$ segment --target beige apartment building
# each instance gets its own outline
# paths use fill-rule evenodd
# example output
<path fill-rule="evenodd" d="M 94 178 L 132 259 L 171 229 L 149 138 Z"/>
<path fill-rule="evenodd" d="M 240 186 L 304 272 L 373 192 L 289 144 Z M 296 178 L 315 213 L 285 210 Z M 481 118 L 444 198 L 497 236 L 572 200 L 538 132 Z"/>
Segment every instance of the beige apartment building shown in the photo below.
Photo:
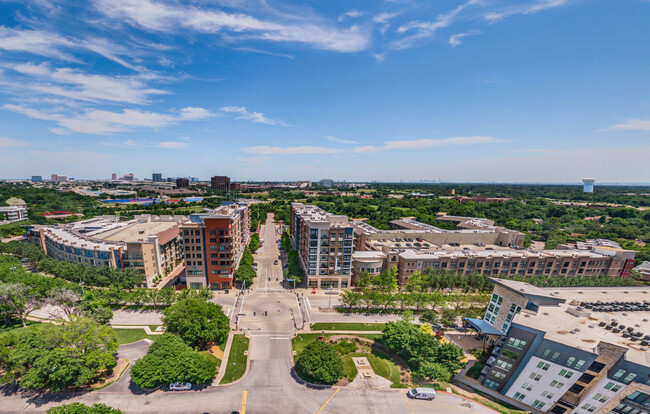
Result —
<path fill-rule="evenodd" d="M 302 266 L 306 276 L 308 287 L 323 288 L 345 288 L 350 287 L 354 231 L 347 216 L 330 214 L 316 206 L 299 203 L 292 203 L 290 213 L 290 234 L 293 246 L 298 251 Z"/>

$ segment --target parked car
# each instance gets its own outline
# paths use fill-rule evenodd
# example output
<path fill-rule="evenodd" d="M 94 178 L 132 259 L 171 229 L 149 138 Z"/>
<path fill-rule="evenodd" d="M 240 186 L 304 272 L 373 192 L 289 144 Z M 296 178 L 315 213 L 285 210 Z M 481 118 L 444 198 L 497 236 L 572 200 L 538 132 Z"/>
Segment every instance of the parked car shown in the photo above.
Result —
<path fill-rule="evenodd" d="M 278 260 L 276 260 L 275 259 L 274 264 L 278 264 Z"/>
<path fill-rule="evenodd" d="M 188 382 L 184 383 L 180 383 L 176 382 L 177 383 L 171 383 L 168 388 L 172 391 L 182 391 L 191 390 L 192 386 L 192 384 Z"/>
<path fill-rule="evenodd" d="M 432 400 L 436 398 L 436 391 L 432 388 L 413 388 L 406 393 L 409 398 L 417 399 Z"/>

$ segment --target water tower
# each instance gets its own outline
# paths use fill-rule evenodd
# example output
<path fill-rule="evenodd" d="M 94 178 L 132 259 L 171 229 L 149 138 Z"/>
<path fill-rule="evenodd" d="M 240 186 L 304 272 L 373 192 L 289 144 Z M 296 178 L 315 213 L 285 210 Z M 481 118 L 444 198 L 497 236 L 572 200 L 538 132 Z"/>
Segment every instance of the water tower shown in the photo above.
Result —
<path fill-rule="evenodd" d="M 596 182 L 595 178 L 585 178 L 582 180 L 584 184 L 583 191 L 585 193 L 593 193 L 594 186 L 595 180 Z"/>

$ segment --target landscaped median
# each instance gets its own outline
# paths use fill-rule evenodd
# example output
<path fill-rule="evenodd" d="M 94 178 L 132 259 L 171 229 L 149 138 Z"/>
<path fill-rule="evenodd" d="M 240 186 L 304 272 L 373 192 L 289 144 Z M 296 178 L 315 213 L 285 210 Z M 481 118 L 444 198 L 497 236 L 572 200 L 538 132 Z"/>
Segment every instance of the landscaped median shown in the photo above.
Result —
<path fill-rule="evenodd" d="M 248 360 L 249 338 L 241 334 L 235 334 L 233 337 L 226 367 L 221 367 L 221 369 L 226 369 L 225 373 L 219 384 L 226 384 L 231 383 L 241 378 L 245 374 Z"/>

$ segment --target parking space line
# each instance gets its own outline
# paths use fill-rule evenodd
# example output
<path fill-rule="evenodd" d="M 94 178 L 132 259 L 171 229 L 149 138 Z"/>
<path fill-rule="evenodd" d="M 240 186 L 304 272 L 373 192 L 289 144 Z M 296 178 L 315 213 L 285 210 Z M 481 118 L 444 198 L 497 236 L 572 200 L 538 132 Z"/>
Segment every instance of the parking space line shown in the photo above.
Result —
<path fill-rule="evenodd" d="M 242 400 L 241 405 L 240 414 L 245 414 L 246 409 L 247 391 L 248 390 L 244 390 L 242 396 Z"/>
<path fill-rule="evenodd" d="M 405 400 L 409 410 L 410 414 L 413 414 L 413 412 L 409 401 L 405 393 L 402 394 Z"/>
<path fill-rule="evenodd" d="M 324 408 L 337 393 L 339 390 L 340 392 L 340 388 L 337 388 L 334 392 L 326 401 L 320 408 L 316 413 L 317 414 L 321 413 L 321 412 Z"/>

